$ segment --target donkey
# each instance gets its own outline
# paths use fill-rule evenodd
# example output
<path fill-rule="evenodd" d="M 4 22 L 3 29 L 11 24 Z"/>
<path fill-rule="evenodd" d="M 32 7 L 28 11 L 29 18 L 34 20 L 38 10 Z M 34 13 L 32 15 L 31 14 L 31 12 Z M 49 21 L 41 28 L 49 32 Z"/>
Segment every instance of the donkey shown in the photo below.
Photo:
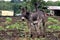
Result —
<path fill-rule="evenodd" d="M 22 19 L 24 21 L 25 18 L 28 21 L 28 27 L 30 29 L 30 33 L 33 34 L 33 37 L 35 37 L 36 36 L 37 37 L 38 34 L 40 36 L 41 34 L 45 34 L 45 22 L 46 22 L 46 16 L 45 16 L 45 13 L 43 11 L 41 11 L 37 8 L 37 4 L 35 4 L 36 11 L 35 12 L 29 12 L 29 11 L 27 11 L 27 7 L 24 8 L 22 8 Z M 41 27 L 43 27 L 42 30 L 40 30 L 41 29 Z M 35 30 L 35 32 L 33 30 Z M 43 32 L 41 33 L 41 31 Z M 41 24 L 43 24 L 41 25 Z M 40 26 L 42 26 L 40 27 Z M 32 36 L 32 35 L 31 36 Z"/>

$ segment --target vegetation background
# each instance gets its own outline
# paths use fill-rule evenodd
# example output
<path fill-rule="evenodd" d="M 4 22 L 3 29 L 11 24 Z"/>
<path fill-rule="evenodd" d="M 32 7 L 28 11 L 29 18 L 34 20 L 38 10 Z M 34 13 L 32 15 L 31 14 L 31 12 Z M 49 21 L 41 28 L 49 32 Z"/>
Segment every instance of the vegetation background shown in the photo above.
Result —
<path fill-rule="evenodd" d="M 60 6 L 60 1 L 52 2 L 53 1 L 48 1 L 46 2 L 42 0 L 28 0 L 18 1 L 13 1 L 13 0 L 9 2 L 4 1 L 0 1 L 0 10 L 14 10 L 14 13 L 20 13 L 20 7 L 23 6 L 21 7 L 27 6 L 28 8 L 28 10 L 33 11 L 34 7 L 34 5 L 33 4 L 37 1 L 38 1 L 40 6 L 39 7 L 41 11 L 42 7 L 47 6 Z"/>

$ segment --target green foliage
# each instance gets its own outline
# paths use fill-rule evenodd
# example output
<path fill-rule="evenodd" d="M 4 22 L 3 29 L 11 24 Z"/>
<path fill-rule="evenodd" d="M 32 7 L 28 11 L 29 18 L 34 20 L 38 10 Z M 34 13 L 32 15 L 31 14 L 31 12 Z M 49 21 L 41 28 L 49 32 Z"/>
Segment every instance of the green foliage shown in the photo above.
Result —
<path fill-rule="evenodd" d="M 48 22 L 58 23 L 59 21 L 58 20 L 51 17 L 49 17 L 48 20 Z"/>
<path fill-rule="evenodd" d="M 0 10 L 12 10 L 12 4 L 9 2 L 0 2 Z"/>
<path fill-rule="evenodd" d="M 15 13 L 20 13 L 19 6 L 20 8 L 20 3 L 16 3 L 6 2 L 0 2 L 0 10 L 14 10 Z"/>
<path fill-rule="evenodd" d="M 52 2 L 54 1 L 48 1 L 47 3 L 46 1 L 46 6 L 60 6 L 60 1 Z"/>
<path fill-rule="evenodd" d="M 46 4 L 46 2 L 42 0 L 31 0 L 31 4 L 34 8 L 35 7 L 34 4 L 36 2 L 38 2 L 39 7 L 40 11 Z"/>
<path fill-rule="evenodd" d="M 12 18 L 8 17 L 6 17 L 5 25 L 6 24 L 7 25 L 11 23 L 12 22 Z"/>
<path fill-rule="evenodd" d="M 49 29 L 60 30 L 60 26 L 56 25 L 52 25 L 48 26 Z"/>
<path fill-rule="evenodd" d="M 17 3 L 12 3 L 13 5 L 12 6 L 12 10 L 14 10 L 14 13 L 20 13 L 20 6 L 23 4 Z"/>
<path fill-rule="evenodd" d="M 7 29 L 17 29 L 21 26 L 17 23 L 14 24 L 6 26 Z"/>
<path fill-rule="evenodd" d="M 40 6 L 38 7 L 41 9 L 43 8 L 41 7 L 48 6 L 60 6 L 60 1 L 54 2 L 50 1 L 46 2 L 42 0 L 33 0 L 29 1 L 25 0 L 23 2 L 17 3 L 5 2 L 1 1 L 3 2 L 0 1 L 0 10 L 14 10 L 14 13 L 20 13 L 20 6 L 24 6 L 22 7 L 27 6 L 28 8 L 28 10 L 33 11 L 34 7 L 34 3 L 37 2 L 38 2 Z"/>
<path fill-rule="evenodd" d="M 48 6 L 54 6 L 54 2 L 50 1 L 49 1 L 45 4 Z"/>
<path fill-rule="evenodd" d="M 12 18 L 8 17 L 6 19 L 7 22 L 11 22 L 12 20 Z"/>
<path fill-rule="evenodd" d="M 0 27 L 0 31 L 3 30 L 5 29 L 1 26 Z"/>
<path fill-rule="evenodd" d="M 27 31 L 25 32 L 29 31 L 27 26 L 26 23 L 27 22 L 23 22 L 19 23 L 17 22 L 11 25 L 6 26 L 6 29 L 17 29 Z"/>
<path fill-rule="evenodd" d="M 59 24 L 60 22 L 58 20 L 51 17 L 49 17 L 48 20 L 48 22 L 52 22 L 53 24 L 48 26 L 48 29 L 59 30 L 60 30 L 60 25 Z"/>

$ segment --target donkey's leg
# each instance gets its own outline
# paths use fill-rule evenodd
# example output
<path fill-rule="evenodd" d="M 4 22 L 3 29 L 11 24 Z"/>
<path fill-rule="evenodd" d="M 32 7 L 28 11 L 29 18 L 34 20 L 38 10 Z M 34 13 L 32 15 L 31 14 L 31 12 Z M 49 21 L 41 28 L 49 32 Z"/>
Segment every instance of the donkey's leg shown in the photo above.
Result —
<path fill-rule="evenodd" d="M 37 25 L 35 23 L 35 26 L 32 22 L 31 26 L 32 24 L 31 29 L 32 35 L 32 39 L 35 40 L 37 37 Z"/>
<path fill-rule="evenodd" d="M 41 29 L 42 25 L 42 19 L 39 19 L 38 21 L 38 25 L 37 26 L 38 30 L 36 31 L 38 31 L 37 35 L 38 33 L 38 38 L 42 38 L 40 37 L 42 34 L 41 30 L 42 31 Z"/>
<path fill-rule="evenodd" d="M 43 19 L 42 21 L 42 31 L 44 35 L 45 33 L 45 23 Z"/>
<path fill-rule="evenodd" d="M 31 36 L 32 34 L 32 39 L 35 40 L 36 34 L 35 29 L 33 23 L 29 22 L 29 26 L 28 24 L 29 28 L 29 35 Z M 30 38 L 28 39 L 30 40 Z"/>
<path fill-rule="evenodd" d="M 39 32 L 38 32 L 40 36 L 44 36 L 44 31 L 43 24 L 42 20 L 44 19 L 39 19 L 38 22 L 38 26 L 37 27 Z"/>
<path fill-rule="evenodd" d="M 42 24 L 43 22 L 43 28 L 42 26 L 43 30 L 42 30 L 45 38 L 46 35 L 46 30 L 45 21 L 43 19 Z"/>
<path fill-rule="evenodd" d="M 43 24 L 43 30 L 45 38 L 45 40 L 47 40 L 46 28 L 46 19 L 44 20 L 45 19 L 42 20 Z"/>
<path fill-rule="evenodd" d="M 39 40 L 37 39 L 40 38 L 40 30 L 38 24 L 38 22 L 35 26 L 36 37 L 35 40 Z"/>

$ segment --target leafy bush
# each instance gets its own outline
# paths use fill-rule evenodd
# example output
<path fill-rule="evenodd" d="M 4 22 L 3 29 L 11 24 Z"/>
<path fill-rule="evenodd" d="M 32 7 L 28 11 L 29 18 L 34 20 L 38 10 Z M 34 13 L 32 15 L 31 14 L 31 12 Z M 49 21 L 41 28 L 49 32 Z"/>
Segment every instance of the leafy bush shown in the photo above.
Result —
<path fill-rule="evenodd" d="M 28 31 L 28 26 L 27 28 L 26 22 L 21 22 L 19 23 L 17 22 L 11 25 L 6 26 L 6 29 L 17 29 L 21 30 Z"/>
<path fill-rule="evenodd" d="M 58 20 L 51 17 L 49 17 L 48 20 L 48 25 L 49 23 L 48 29 L 56 30 L 60 30 L 60 24 L 59 26 L 60 22 Z"/>
<path fill-rule="evenodd" d="M 59 21 L 58 20 L 51 17 L 49 17 L 48 20 L 48 22 L 58 23 Z"/>
<path fill-rule="evenodd" d="M 1 26 L 0 27 L 0 31 L 3 30 L 5 29 Z"/>
<path fill-rule="evenodd" d="M 7 16 L 6 21 L 11 22 L 12 20 L 12 18 L 8 17 Z"/>
<path fill-rule="evenodd" d="M 48 26 L 49 29 L 60 30 L 60 26 L 56 25 L 52 25 Z"/>

